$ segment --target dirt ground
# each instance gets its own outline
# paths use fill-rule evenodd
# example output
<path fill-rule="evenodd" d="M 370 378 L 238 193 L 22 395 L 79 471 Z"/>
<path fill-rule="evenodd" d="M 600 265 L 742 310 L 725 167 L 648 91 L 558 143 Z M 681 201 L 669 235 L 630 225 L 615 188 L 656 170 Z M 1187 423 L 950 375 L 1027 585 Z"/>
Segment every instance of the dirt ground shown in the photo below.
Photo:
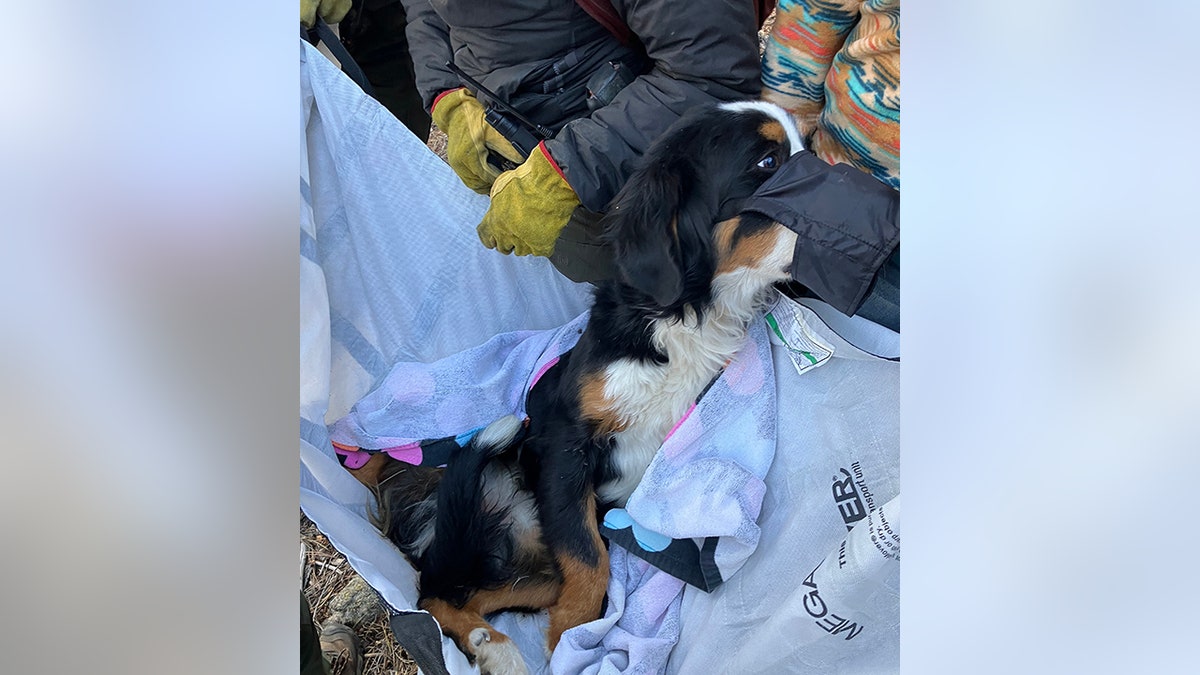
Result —
<path fill-rule="evenodd" d="M 315 624 L 321 627 L 331 616 L 330 602 L 358 576 L 344 557 L 329 542 L 310 520 L 301 514 L 300 519 L 301 539 L 305 547 L 303 578 L 303 591 L 309 602 Z M 364 675 L 415 675 L 418 671 L 415 663 L 397 642 L 389 626 L 387 612 L 380 601 L 379 612 L 372 618 L 352 627 L 358 635 L 364 655 Z"/>
<path fill-rule="evenodd" d="M 320 627 L 331 615 L 330 603 L 358 576 L 344 558 L 302 513 L 300 519 L 301 539 L 305 547 L 303 590 L 310 603 L 314 621 Z M 359 637 L 365 658 L 364 675 L 415 675 L 418 671 L 415 663 L 397 642 L 389 626 L 386 610 L 381 607 L 381 611 L 373 618 L 353 627 Z M 434 126 L 431 130 L 428 146 L 439 156 L 446 160 L 446 135 Z M 774 22 L 773 12 L 760 33 L 760 50 L 764 45 Z"/>

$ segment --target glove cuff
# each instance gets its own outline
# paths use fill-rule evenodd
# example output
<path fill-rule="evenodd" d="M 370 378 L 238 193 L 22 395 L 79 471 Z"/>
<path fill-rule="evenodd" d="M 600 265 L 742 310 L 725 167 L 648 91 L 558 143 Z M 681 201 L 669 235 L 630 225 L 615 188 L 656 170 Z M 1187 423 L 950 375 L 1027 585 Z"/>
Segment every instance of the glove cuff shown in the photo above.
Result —
<path fill-rule="evenodd" d="M 448 119 L 455 109 L 461 105 L 466 98 L 471 97 L 470 93 L 464 86 L 444 91 L 437 95 L 430 107 L 431 118 L 441 131 L 448 131 L 449 124 Z"/>
<path fill-rule="evenodd" d="M 542 143 L 522 165 L 501 175 L 492 186 L 490 206 L 477 230 L 483 245 L 505 253 L 514 252 L 518 255 L 534 255 L 549 256 L 554 251 L 556 239 L 579 204 L 577 195 L 567 182 L 563 173 Z"/>
<path fill-rule="evenodd" d="M 564 182 L 569 184 L 563 171 L 551 154 L 546 145 L 544 140 L 538 143 L 537 148 L 545 157 L 551 166 Z"/>
<path fill-rule="evenodd" d="M 431 105 L 431 111 L 437 106 L 438 102 L 442 100 L 445 96 L 465 89 L 465 87 L 459 87 L 445 90 L 438 94 L 434 99 Z"/>
<path fill-rule="evenodd" d="M 546 145 L 545 141 L 540 141 L 534 153 L 530 157 L 539 152 L 544 156 L 544 158 L 557 175 L 561 181 L 562 187 L 569 191 L 571 196 L 578 202 L 578 197 L 570 184 L 561 168 L 550 153 Z"/>

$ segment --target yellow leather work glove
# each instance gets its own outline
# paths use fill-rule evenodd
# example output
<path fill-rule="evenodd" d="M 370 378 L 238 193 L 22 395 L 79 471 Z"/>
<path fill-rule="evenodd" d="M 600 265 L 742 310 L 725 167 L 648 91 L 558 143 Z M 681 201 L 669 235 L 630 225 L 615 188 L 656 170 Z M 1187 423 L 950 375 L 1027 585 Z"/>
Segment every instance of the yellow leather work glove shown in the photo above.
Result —
<path fill-rule="evenodd" d="M 503 173 L 495 182 L 491 191 L 491 205 L 476 230 L 482 243 L 486 246 L 507 254 L 548 256 L 553 252 L 558 235 L 581 202 L 547 151 L 544 143 L 540 143 L 527 160 L 517 168 Z"/>
<path fill-rule="evenodd" d="M 307 28 L 311 28 L 315 25 L 317 13 L 328 24 L 335 24 L 340 22 L 351 8 L 352 0 L 300 0 L 300 22 Z"/>
<path fill-rule="evenodd" d="M 487 193 L 502 171 L 487 162 L 489 149 L 518 165 L 525 160 L 518 150 L 503 136 L 484 120 L 484 106 L 464 87 L 442 93 L 435 100 L 431 109 L 431 115 L 434 122 L 447 136 L 447 161 L 466 186 L 481 194 Z"/>

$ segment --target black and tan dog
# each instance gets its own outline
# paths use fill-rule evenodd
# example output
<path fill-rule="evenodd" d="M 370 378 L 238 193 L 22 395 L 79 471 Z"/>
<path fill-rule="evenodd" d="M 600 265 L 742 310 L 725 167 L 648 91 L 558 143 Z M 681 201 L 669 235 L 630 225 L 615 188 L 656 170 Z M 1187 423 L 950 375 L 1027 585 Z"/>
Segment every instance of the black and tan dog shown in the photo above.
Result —
<path fill-rule="evenodd" d="M 687 114 L 654 143 L 606 215 L 606 232 L 616 251 L 620 278 L 597 288 L 588 325 L 577 344 L 540 379 L 527 397 L 528 422 L 510 416 L 487 427 L 444 469 L 415 467 L 388 459 L 379 474 L 377 524 L 420 571 L 420 607 L 432 613 L 445 633 L 486 672 L 504 675 L 527 672 L 516 646 L 484 620 L 485 614 L 506 609 L 549 610 L 548 649 L 552 650 L 566 629 L 600 617 L 608 579 L 608 555 L 598 529 L 598 512 L 625 503 L 670 430 L 735 355 L 774 284 L 787 279 L 797 235 L 766 218 L 737 214 L 740 202 L 753 193 L 800 145 L 799 135 L 784 111 L 766 103 L 746 102 L 709 107 Z"/>

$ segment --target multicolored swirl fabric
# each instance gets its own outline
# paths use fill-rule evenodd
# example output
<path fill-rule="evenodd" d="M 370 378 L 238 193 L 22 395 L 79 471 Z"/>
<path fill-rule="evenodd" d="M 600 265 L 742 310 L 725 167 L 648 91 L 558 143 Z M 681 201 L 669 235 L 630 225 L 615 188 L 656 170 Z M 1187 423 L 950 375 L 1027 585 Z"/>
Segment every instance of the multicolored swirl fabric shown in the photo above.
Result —
<path fill-rule="evenodd" d="M 899 145 L 900 83 L 900 0 L 779 0 L 775 24 L 766 46 L 763 61 L 764 98 L 791 111 L 812 151 L 829 163 L 848 163 L 872 175 L 892 188 L 900 189 Z"/>

